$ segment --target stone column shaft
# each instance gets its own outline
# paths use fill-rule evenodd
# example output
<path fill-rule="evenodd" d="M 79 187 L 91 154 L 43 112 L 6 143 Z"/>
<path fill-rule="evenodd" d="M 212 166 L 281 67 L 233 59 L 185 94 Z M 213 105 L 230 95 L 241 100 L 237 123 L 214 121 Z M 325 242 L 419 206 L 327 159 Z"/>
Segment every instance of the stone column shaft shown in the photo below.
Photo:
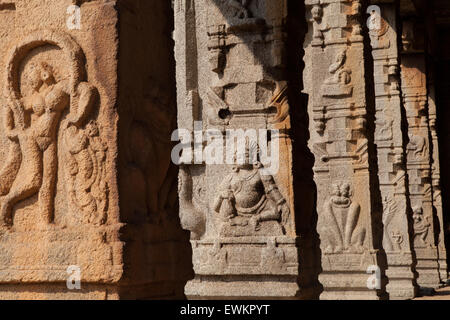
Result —
<path fill-rule="evenodd" d="M 413 241 L 417 262 L 416 270 L 418 274 L 417 282 L 422 289 L 430 289 L 438 287 L 441 282 L 439 274 L 438 249 L 435 237 L 438 236 L 436 228 L 436 218 L 433 207 L 433 193 L 431 169 L 431 157 L 430 150 L 431 146 L 428 107 L 427 77 L 425 56 L 423 49 L 415 47 L 416 37 L 420 37 L 420 34 L 414 33 L 415 28 L 412 21 L 404 20 L 402 37 L 403 47 L 401 59 L 401 65 L 402 97 L 408 126 L 407 130 L 409 142 L 406 148 L 410 201 L 412 209 L 413 228 L 414 232 Z"/>
<path fill-rule="evenodd" d="M 279 170 L 269 175 L 263 175 L 264 164 L 252 164 L 244 166 L 234 166 L 227 162 L 212 164 L 205 159 L 183 162 L 180 175 L 180 216 L 183 227 L 191 232 L 195 278 L 187 283 L 185 291 L 188 298 L 260 297 L 269 298 L 298 298 L 302 296 L 302 289 L 299 285 L 299 239 L 296 229 L 292 165 L 291 108 L 302 108 L 290 99 L 290 89 L 286 59 L 288 8 L 288 1 L 255 0 L 249 1 L 175 0 L 177 78 L 178 88 L 178 129 L 198 128 L 197 134 L 212 134 L 227 151 L 228 145 L 222 139 L 228 130 L 255 130 L 259 132 L 272 131 L 271 137 L 279 151 Z M 252 151 L 265 147 L 259 141 L 250 143 Z M 209 143 L 196 141 L 196 146 Z"/>
<path fill-rule="evenodd" d="M 395 4 L 383 4 L 367 9 L 372 12 L 370 19 L 370 33 L 373 59 L 376 102 L 376 117 L 375 142 L 377 146 L 378 164 L 378 174 L 383 205 L 383 247 L 386 253 L 388 266 L 386 273 L 389 282 L 386 289 L 390 299 L 412 299 L 416 294 L 414 275 L 412 271 L 413 261 L 409 233 L 407 188 L 402 125 L 402 109 L 399 80 L 398 41 L 397 31 L 398 25 Z"/>
<path fill-rule="evenodd" d="M 316 158 L 314 172 L 318 195 L 317 207 L 318 217 L 318 231 L 321 239 L 322 261 L 323 272 L 318 277 L 324 288 L 321 299 L 379 299 L 382 294 L 382 290 L 369 289 L 367 285 L 367 269 L 378 266 L 378 252 L 375 247 L 379 235 L 373 223 L 377 218 L 374 203 L 376 187 L 369 171 L 374 164 L 369 151 L 371 142 L 366 127 L 366 120 L 368 116 L 364 41 L 360 22 L 362 6 L 360 1 L 326 0 L 306 0 L 307 16 L 310 26 L 305 45 L 305 70 L 304 74 L 305 92 L 309 95 L 310 135 L 310 146 Z"/>

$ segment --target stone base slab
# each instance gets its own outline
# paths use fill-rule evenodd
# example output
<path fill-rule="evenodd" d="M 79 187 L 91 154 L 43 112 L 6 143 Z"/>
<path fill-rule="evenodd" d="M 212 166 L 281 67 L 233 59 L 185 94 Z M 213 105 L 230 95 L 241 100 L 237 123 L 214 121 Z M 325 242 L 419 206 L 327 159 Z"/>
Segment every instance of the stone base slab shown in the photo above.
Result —
<path fill-rule="evenodd" d="M 193 280 L 189 281 L 185 287 L 185 294 L 188 299 L 195 300 L 220 299 L 223 300 L 232 299 L 300 299 L 300 289 L 295 276 L 258 276 L 254 277 L 244 276 L 240 277 L 236 276 L 230 277 L 223 276 L 213 277 L 206 277 L 198 276 Z"/>
<path fill-rule="evenodd" d="M 284 275 L 297 276 L 299 271 L 297 240 L 283 236 L 278 237 L 237 237 L 223 238 L 211 240 L 191 241 L 192 245 L 194 270 L 197 275 L 227 275 L 231 276 L 248 275 Z"/>

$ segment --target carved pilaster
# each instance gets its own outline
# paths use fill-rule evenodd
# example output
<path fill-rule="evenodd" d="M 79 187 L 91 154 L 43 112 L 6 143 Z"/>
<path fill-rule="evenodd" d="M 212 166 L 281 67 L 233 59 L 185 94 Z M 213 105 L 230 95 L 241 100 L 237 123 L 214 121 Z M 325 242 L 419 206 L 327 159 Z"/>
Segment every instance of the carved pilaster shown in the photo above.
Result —
<path fill-rule="evenodd" d="M 395 6 L 391 4 L 378 4 L 379 9 L 371 11 L 370 37 L 374 62 L 374 75 L 376 102 L 376 115 L 375 142 L 377 146 L 378 164 L 378 174 L 383 205 L 383 247 L 387 256 L 388 267 L 386 273 L 389 282 L 386 288 L 390 299 L 412 299 L 416 294 L 414 275 L 411 268 L 413 264 L 408 222 L 408 209 L 406 175 L 406 167 L 404 153 L 404 144 L 402 130 L 402 116 L 399 77 L 399 70 L 397 36 L 397 22 Z"/>
<path fill-rule="evenodd" d="M 316 158 L 314 172 L 318 195 L 317 207 L 318 217 L 318 230 L 321 242 L 323 272 L 318 278 L 325 288 L 320 299 L 378 299 L 383 292 L 367 288 L 367 268 L 371 265 L 378 265 L 378 252 L 375 247 L 377 232 L 373 227 L 372 220 L 377 215 L 374 211 L 370 169 L 372 165 L 369 154 L 369 138 L 366 131 L 367 103 L 364 59 L 364 45 L 360 22 L 362 6 L 360 1 L 307 0 L 306 4 L 307 8 L 307 20 L 311 22 L 305 46 L 305 56 L 306 70 L 304 74 L 305 92 L 309 94 L 310 134 L 311 132 L 310 146 Z"/>
<path fill-rule="evenodd" d="M 271 139 L 279 150 L 279 170 L 268 175 L 263 172 L 265 168 L 261 163 L 247 163 L 235 166 L 229 163 L 215 164 L 206 163 L 205 159 L 182 165 L 180 177 L 180 214 L 183 227 L 191 232 L 195 278 L 187 283 L 185 293 L 189 298 L 224 297 L 262 297 L 293 298 L 302 296 L 302 289 L 299 285 L 299 239 L 296 233 L 292 165 L 291 119 L 288 82 L 286 69 L 287 1 L 255 0 L 247 1 L 179 0 L 176 12 L 176 28 L 175 32 L 177 59 L 178 100 L 179 104 L 178 123 L 180 129 L 195 128 L 194 121 L 201 121 L 198 128 L 201 133 L 213 132 L 218 139 L 231 130 L 242 130 L 253 129 L 258 133 L 271 131 Z M 196 58 L 194 63 L 198 78 L 186 85 L 192 66 L 188 65 L 187 56 Z M 249 152 L 258 151 L 266 146 L 249 143 L 245 149 Z M 189 47 L 184 45 L 186 38 L 196 39 L 198 45 Z M 188 34 L 188 30 L 194 30 L 194 34 Z M 248 281 L 250 276 L 254 281 Z"/>
<path fill-rule="evenodd" d="M 436 237 L 438 249 L 440 280 L 445 283 L 448 278 L 446 255 L 446 251 L 444 239 L 444 224 L 443 209 L 441 193 L 441 177 L 439 148 L 436 124 L 437 118 L 435 85 L 434 80 L 434 70 L 428 69 L 428 75 L 427 79 L 428 87 L 428 107 L 429 127 L 431 138 L 431 144 L 432 148 L 431 157 L 431 174 L 433 198 L 433 205 L 436 210 L 436 216 L 439 221 L 438 234 Z"/>
<path fill-rule="evenodd" d="M 440 283 L 438 260 L 438 250 L 436 244 L 435 235 L 437 231 L 433 210 L 433 196 L 430 149 L 431 145 L 429 127 L 427 85 L 425 58 L 424 53 L 417 49 L 413 39 L 420 38 L 420 34 L 412 32 L 418 28 L 410 21 L 405 21 L 403 29 L 403 50 L 401 60 L 401 75 L 403 104 L 407 120 L 409 142 L 406 147 L 407 163 L 407 169 L 409 184 L 410 201 L 412 209 L 413 231 L 413 243 L 417 261 L 416 269 L 418 276 L 417 282 L 421 288 L 436 288 Z"/>

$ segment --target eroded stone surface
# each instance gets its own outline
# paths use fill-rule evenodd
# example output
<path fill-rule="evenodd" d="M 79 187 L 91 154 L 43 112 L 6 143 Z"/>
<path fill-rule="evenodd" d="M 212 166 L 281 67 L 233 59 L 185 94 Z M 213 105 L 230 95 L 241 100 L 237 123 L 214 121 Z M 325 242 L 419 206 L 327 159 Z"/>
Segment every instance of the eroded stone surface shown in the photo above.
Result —
<path fill-rule="evenodd" d="M 364 45 L 360 22 L 362 11 L 361 1 L 306 1 L 307 9 L 307 17 L 310 27 L 304 46 L 306 67 L 303 77 L 305 92 L 309 94 L 310 134 L 310 146 L 316 158 L 314 169 L 318 195 L 317 207 L 318 221 L 318 231 L 321 239 L 322 261 L 322 272 L 319 278 L 324 287 L 324 291 L 321 295 L 321 299 L 378 299 L 378 292 L 367 288 L 365 273 L 369 266 L 378 264 L 377 250 L 374 246 L 375 238 L 380 236 L 373 224 L 376 213 L 373 204 L 375 197 L 371 188 L 373 184 L 369 169 L 373 166 L 372 157 L 369 153 L 370 135 L 367 131 L 367 103 L 364 57 Z"/>
<path fill-rule="evenodd" d="M 429 7 L 425 3 L 347 0 L 182 0 L 170 1 L 126 0 L 0 0 L 0 299 L 113 299 L 136 298 L 256 298 L 315 299 L 352 299 L 410 299 L 417 294 L 416 280 L 421 289 L 440 287 L 448 278 L 444 240 L 445 190 L 441 190 L 439 155 L 449 152 L 439 139 L 439 110 L 443 110 L 434 89 L 437 85 L 432 66 L 435 56 Z M 266 133 L 279 149 L 279 170 L 267 174 L 267 165 L 260 161 L 237 164 L 207 164 L 204 158 L 177 168 L 171 161 L 171 134 L 176 127 L 211 134 L 211 141 L 231 129 L 256 129 Z M 66 287 L 67 266 L 80 266 L 82 290 L 74 291 Z M 74 27 L 68 17 L 76 11 L 72 5 L 80 6 L 81 27 Z M 261 155 L 262 144 L 246 142 L 246 153 Z M 369 4 L 377 4 L 381 14 L 379 22 L 374 7 L 365 12 Z M 419 16 L 426 18 L 427 26 L 420 23 Z"/>
<path fill-rule="evenodd" d="M 191 232 L 191 240 L 193 251 L 193 261 L 196 278 L 187 284 L 185 292 L 188 297 L 225 297 L 227 286 L 239 286 L 240 290 L 231 295 L 238 297 L 277 297 L 294 298 L 302 295 L 298 285 L 299 267 L 299 246 L 296 234 L 292 168 L 291 117 L 286 70 L 287 24 L 287 2 L 258 0 L 250 1 L 179 1 L 175 2 L 177 56 L 178 102 L 178 127 L 185 129 L 194 129 L 194 121 L 202 121 L 202 130 L 215 129 L 219 135 L 227 129 L 277 129 L 280 133 L 270 138 L 277 139 L 280 147 L 280 170 L 274 175 L 262 174 L 263 165 L 249 163 L 233 167 L 229 165 L 208 165 L 203 162 L 193 165 L 184 165 L 180 174 L 180 214 L 183 227 Z M 246 290 L 250 275 L 257 282 Z M 259 145 L 248 145 L 246 150 L 259 149 Z"/>
<path fill-rule="evenodd" d="M 182 289 L 191 269 L 188 256 L 177 252 L 185 236 L 179 225 L 176 206 L 176 169 L 170 162 L 171 143 L 170 134 L 175 126 L 175 89 L 174 68 L 174 60 L 169 58 L 174 46 L 170 39 L 170 3 L 155 4 L 144 1 L 125 1 L 17 0 L 0 7 L 0 55 L 2 59 L 0 70 L 0 147 L 0 298 L 82 298 L 105 299 L 148 297 L 183 297 Z M 64 285 L 69 276 L 67 266 L 79 266 L 81 273 L 82 292 L 72 292 Z M 74 21 L 70 20 L 74 4 L 80 6 L 80 26 L 72 28 Z M 160 43 L 158 49 L 142 46 L 143 38 Z M 152 24 L 145 24 L 143 18 L 155 17 L 162 12 L 166 14 L 152 20 Z M 143 56 L 136 56 L 138 46 Z"/>
<path fill-rule="evenodd" d="M 388 266 L 386 272 L 388 279 L 387 291 L 390 299 L 410 299 L 416 295 L 415 281 L 412 267 L 413 261 L 409 232 L 409 222 L 408 215 L 410 211 L 408 204 L 406 169 L 402 128 L 402 107 L 400 93 L 399 76 L 397 20 L 395 7 L 391 4 L 379 4 L 381 15 L 376 12 L 372 13 L 373 24 L 370 32 L 370 36 L 374 66 L 374 82 L 376 99 L 375 142 L 377 146 L 378 164 L 378 174 L 383 205 L 383 247 L 386 253 Z"/>

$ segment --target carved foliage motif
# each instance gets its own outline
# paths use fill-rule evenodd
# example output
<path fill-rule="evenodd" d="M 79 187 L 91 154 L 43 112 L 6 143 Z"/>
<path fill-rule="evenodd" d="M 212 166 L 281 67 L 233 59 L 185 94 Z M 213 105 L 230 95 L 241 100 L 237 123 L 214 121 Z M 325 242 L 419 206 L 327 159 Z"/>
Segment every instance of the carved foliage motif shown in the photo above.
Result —
<path fill-rule="evenodd" d="M 81 219 L 82 223 L 91 223 L 98 225 L 105 223 L 108 206 L 108 185 L 106 181 L 106 173 L 104 165 L 106 158 L 107 147 L 99 135 L 99 127 L 95 121 L 90 121 L 85 128 L 80 129 L 75 126 L 69 126 L 65 132 L 64 139 L 67 148 L 65 152 L 67 184 L 68 193 L 80 213 L 83 213 Z"/>

